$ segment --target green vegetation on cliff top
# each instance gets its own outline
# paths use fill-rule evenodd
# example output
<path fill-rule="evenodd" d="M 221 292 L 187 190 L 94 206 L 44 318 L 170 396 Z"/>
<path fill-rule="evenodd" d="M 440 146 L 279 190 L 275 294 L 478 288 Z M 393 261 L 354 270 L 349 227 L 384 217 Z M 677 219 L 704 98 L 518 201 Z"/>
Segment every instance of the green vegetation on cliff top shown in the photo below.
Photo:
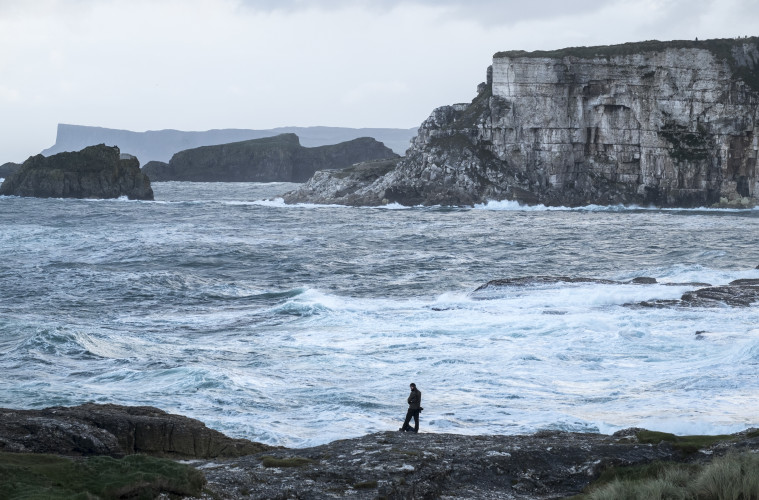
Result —
<path fill-rule="evenodd" d="M 710 51 L 716 56 L 724 59 L 732 56 L 732 47 L 750 43 L 759 43 L 759 37 L 748 37 L 746 38 L 735 38 L 700 40 L 680 40 L 664 41 L 652 40 L 637 42 L 631 42 L 615 45 L 570 47 L 556 50 L 542 51 L 544 50 L 530 51 L 517 50 L 507 51 L 501 51 L 494 54 L 493 58 L 512 57 L 551 58 L 561 58 L 569 56 L 573 57 L 584 58 L 622 56 L 651 52 L 657 52 L 669 49 L 705 49 Z"/>

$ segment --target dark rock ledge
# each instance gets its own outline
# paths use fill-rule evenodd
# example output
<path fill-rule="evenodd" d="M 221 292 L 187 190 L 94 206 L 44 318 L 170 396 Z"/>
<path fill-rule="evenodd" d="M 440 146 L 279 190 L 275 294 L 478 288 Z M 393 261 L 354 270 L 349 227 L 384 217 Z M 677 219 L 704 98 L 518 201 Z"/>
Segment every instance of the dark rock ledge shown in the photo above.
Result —
<path fill-rule="evenodd" d="M 138 453 L 162 457 L 185 458 L 209 458 L 239 456 L 272 449 L 268 446 L 242 439 L 232 439 L 217 431 L 207 428 L 202 422 L 179 415 L 169 414 L 157 408 L 140 406 L 132 407 L 107 404 L 88 404 L 72 407 L 55 407 L 39 410 L 0 409 L 0 451 L 11 452 L 49 453 L 65 455 L 101 455 L 120 456 Z"/>
<path fill-rule="evenodd" d="M 698 287 L 697 289 L 685 293 L 678 299 L 667 300 L 657 299 L 624 305 L 631 307 L 648 307 L 653 308 L 676 307 L 718 307 L 722 306 L 741 307 L 749 307 L 759 301 L 759 279 L 741 279 L 732 281 L 726 285 L 713 286 L 707 283 L 694 282 L 684 283 L 658 283 L 655 278 L 647 277 L 638 277 L 628 281 L 616 281 L 596 278 L 551 276 L 527 276 L 492 280 L 474 290 L 475 293 L 494 289 L 513 287 L 548 285 L 560 283 L 590 283 L 608 285 L 622 285 L 626 284 L 678 286 Z"/>
<path fill-rule="evenodd" d="M 0 410 L 0 451 L 41 452 L 78 455 L 143 453 L 177 458 L 195 457 L 190 463 L 204 473 L 208 482 L 202 498 L 301 499 L 341 498 L 364 499 L 387 498 L 548 499 L 563 498 L 579 493 L 606 468 L 647 463 L 656 460 L 687 462 L 704 462 L 732 450 L 759 452 L 759 431 L 749 431 L 712 440 L 707 444 L 691 450 L 666 441 L 640 439 L 639 429 L 630 429 L 611 435 L 546 431 L 524 436 L 468 436 L 448 434 L 384 432 L 303 449 L 274 448 L 245 440 L 229 438 L 192 419 L 166 413 L 155 408 L 88 404 L 69 408 L 58 407 L 41 410 Z"/>

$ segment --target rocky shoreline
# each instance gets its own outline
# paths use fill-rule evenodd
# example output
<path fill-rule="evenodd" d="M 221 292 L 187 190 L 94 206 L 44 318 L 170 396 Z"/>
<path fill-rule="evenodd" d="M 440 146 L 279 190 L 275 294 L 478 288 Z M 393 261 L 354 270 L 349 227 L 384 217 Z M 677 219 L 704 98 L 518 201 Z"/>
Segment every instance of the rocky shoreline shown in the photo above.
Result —
<path fill-rule="evenodd" d="M 303 449 L 274 447 L 241 439 L 233 439 L 210 429 L 198 421 L 150 407 L 86 404 L 81 406 L 28 410 L 0 409 L 0 452 L 29 453 L 49 453 L 72 456 L 143 454 L 184 460 L 203 473 L 207 482 L 200 498 L 303 499 L 334 498 L 431 498 L 536 499 L 563 498 L 579 494 L 606 469 L 662 461 L 704 463 L 732 451 L 759 452 L 759 431 L 751 430 L 728 436 L 718 436 L 685 445 L 674 436 L 629 429 L 610 435 L 549 431 L 528 435 L 500 436 L 469 436 L 453 434 L 382 432 Z"/>

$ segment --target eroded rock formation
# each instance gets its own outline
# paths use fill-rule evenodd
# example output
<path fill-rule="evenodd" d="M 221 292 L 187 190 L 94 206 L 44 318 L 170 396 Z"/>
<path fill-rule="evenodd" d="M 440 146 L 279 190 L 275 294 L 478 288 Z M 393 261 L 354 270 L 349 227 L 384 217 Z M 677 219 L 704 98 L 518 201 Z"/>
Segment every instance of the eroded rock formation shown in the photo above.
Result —
<path fill-rule="evenodd" d="M 78 152 L 61 153 L 48 157 L 37 155 L 26 160 L 18 171 L 6 178 L 0 188 L 0 195 L 8 195 L 49 198 L 117 198 L 122 196 L 139 200 L 153 200 L 153 193 L 149 178 L 140 171 L 139 162 L 135 157 L 127 155 L 121 159 L 119 148 L 101 145 L 86 147 Z"/>
<path fill-rule="evenodd" d="M 759 37 L 739 39 L 634 43 L 604 47 L 574 48 L 548 52 L 503 52 L 495 54 L 487 78 L 472 103 L 438 107 L 421 126 L 406 156 L 394 171 L 339 197 L 320 192 L 320 197 L 343 198 L 347 204 L 443 204 L 464 205 L 505 198 L 531 204 L 578 206 L 588 204 L 635 204 L 685 207 L 714 205 L 753 206 L 757 199 L 757 152 L 759 145 Z"/>

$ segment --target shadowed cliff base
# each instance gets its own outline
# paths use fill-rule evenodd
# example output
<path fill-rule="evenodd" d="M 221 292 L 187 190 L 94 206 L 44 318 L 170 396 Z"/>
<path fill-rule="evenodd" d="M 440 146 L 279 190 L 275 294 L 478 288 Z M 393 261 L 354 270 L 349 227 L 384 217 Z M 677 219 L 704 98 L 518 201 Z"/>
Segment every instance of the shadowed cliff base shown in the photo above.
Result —
<path fill-rule="evenodd" d="M 696 42 L 649 42 L 526 53 L 519 51 L 497 53 L 472 103 L 438 107 L 421 126 L 410 148 L 395 169 L 376 179 L 368 179 L 357 169 L 350 179 L 330 180 L 328 173 L 316 176 L 300 190 L 285 196 L 285 200 L 363 205 L 398 203 L 405 205 L 465 205 L 504 200 L 549 206 L 622 205 L 669 207 L 755 207 L 757 200 L 757 167 L 759 127 L 759 39 L 754 37 Z"/>
<path fill-rule="evenodd" d="M 649 479 L 666 470 L 686 468 L 691 478 L 706 471 L 713 459 L 721 467 L 720 456 L 743 463 L 745 454 L 759 452 L 759 431 L 752 429 L 736 434 L 713 436 L 680 436 L 632 428 L 609 435 L 555 431 L 543 431 L 530 435 L 500 436 L 467 436 L 450 434 L 383 432 L 302 449 L 275 448 L 244 440 L 234 440 L 206 428 L 201 422 L 151 408 L 88 404 L 70 408 L 58 407 L 41 410 L 0 410 L 0 471 L 7 477 L 17 478 L 13 484 L 26 484 L 17 467 L 36 467 L 40 460 L 48 464 L 35 482 L 64 470 L 70 476 L 79 474 L 107 477 L 114 470 L 129 470 L 136 474 L 134 481 L 120 484 L 124 492 L 138 491 L 150 466 L 162 473 L 146 484 L 163 487 L 147 488 L 146 499 L 165 491 L 183 498 L 434 498 L 535 499 L 563 498 L 615 486 L 614 480 Z M 137 457 L 134 453 L 174 457 L 195 457 L 191 464 L 206 477 L 198 477 L 185 468 L 137 458 L 126 462 L 89 460 L 76 469 L 69 460 L 30 453 L 41 451 L 64 455 L 102 456 L 111 452 Z M 65 480 L 66 487 L 83 487 L 75 476 Z M 177 477 L 184 477 L 184 490 L 177 487 Z"/>

